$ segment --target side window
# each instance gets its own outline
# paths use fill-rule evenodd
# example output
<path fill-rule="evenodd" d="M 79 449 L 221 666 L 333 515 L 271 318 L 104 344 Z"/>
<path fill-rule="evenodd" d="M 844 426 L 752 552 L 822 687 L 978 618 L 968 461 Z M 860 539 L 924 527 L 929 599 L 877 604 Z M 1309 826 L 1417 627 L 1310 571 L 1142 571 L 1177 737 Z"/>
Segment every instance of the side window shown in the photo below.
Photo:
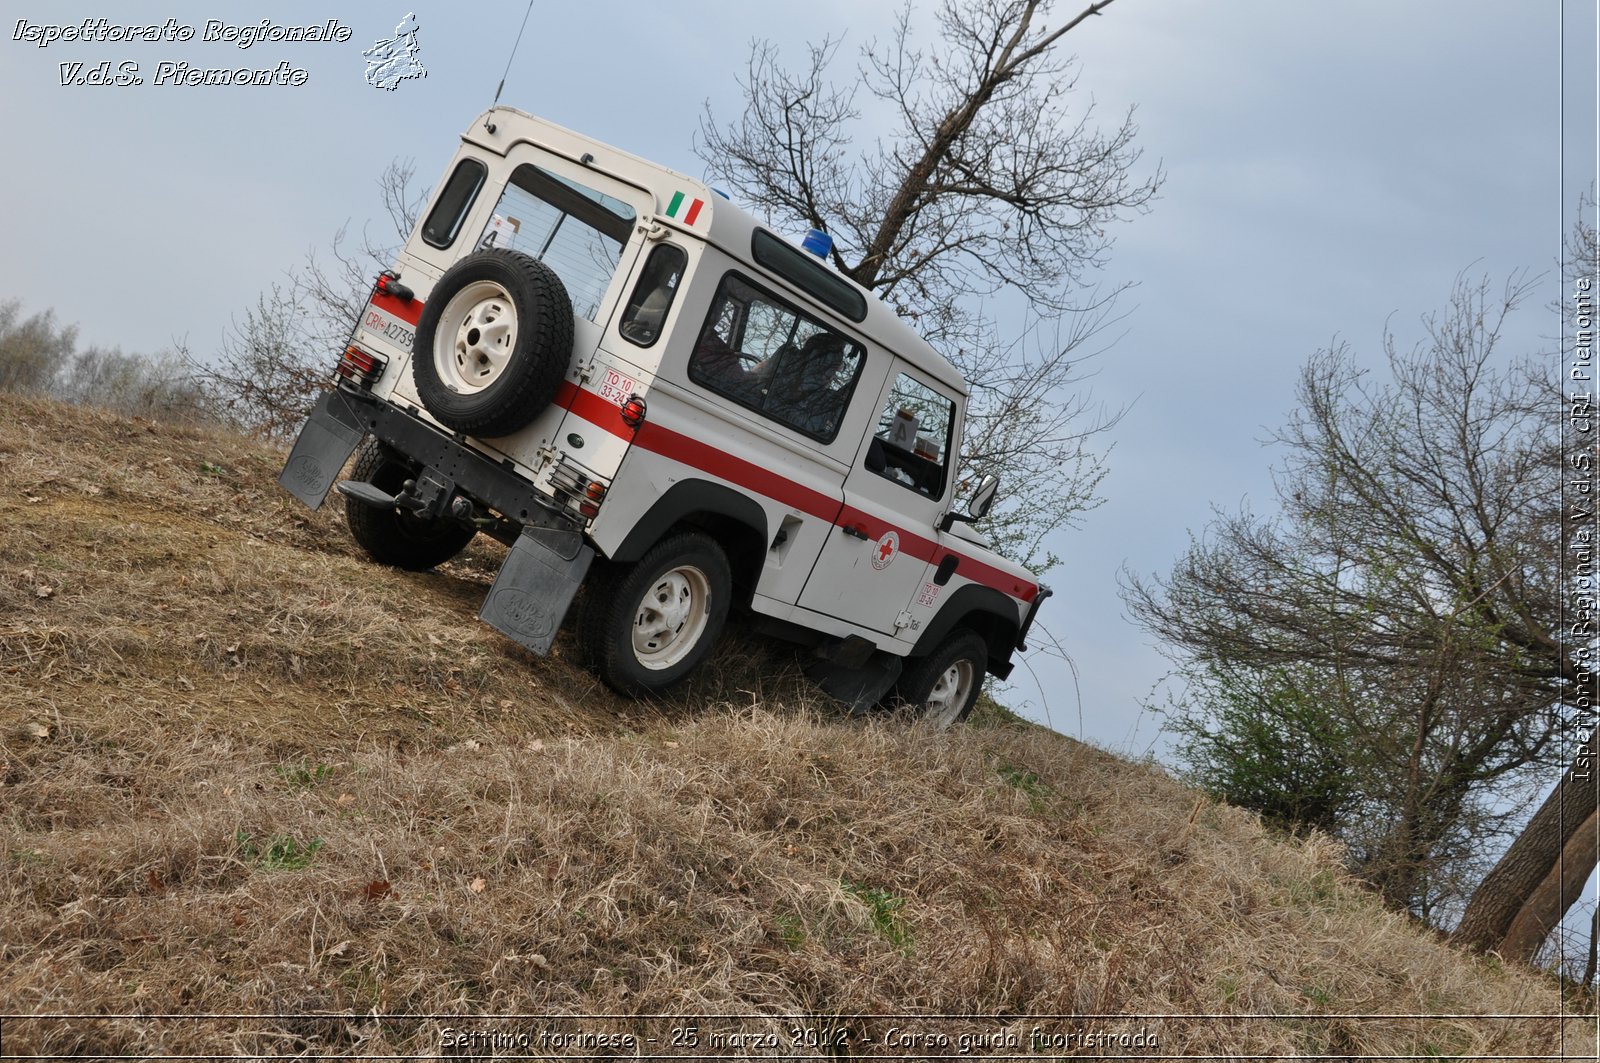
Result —
<path fill-rule="evenodd" d="M 863 346 L 794 309 L 779 298 L 730 273 L 722 280 L 689 362 L 690 379 L 776 421 L 825 443 L 834 439 L 865 359 Z"/>
<path fill-rule="evenodd" d="M 627 203 L 529 164 L 520 165 L 513 173 L 479 241 L 478 248 L 507 247 L 544 261 L 561 279 L 576 313 L 594 321 L 636 219 L 635 211 Z"/>
<path fill-rule="evenodd" d="M 687 261 L 686 253 L 681 248 L 671 244 L 661 244 L 653 249 L 624 310 L 619 330 L 624 339 L 641 347 L 651 347 L 659 336 L 678 289 Z"/>
<path fill-rule="evenodd" d="M 954 419 L 954 402 L 903 372 L 896 380 L 880 415 L 877 430 L 866 456 L 866 468 L 905 487 L 935 499 L 942 498 L 949 477 L 951 433 Z"/>
<path fill-rule="evenodd" d="M 449 179 L 425 222 L 421 234 L 425 242 L 437 248 L 447 248 L 455 239 L 466 214 L 486 178 L 487 168 L 478 159 L 466 158 L 459 163 Z"/>

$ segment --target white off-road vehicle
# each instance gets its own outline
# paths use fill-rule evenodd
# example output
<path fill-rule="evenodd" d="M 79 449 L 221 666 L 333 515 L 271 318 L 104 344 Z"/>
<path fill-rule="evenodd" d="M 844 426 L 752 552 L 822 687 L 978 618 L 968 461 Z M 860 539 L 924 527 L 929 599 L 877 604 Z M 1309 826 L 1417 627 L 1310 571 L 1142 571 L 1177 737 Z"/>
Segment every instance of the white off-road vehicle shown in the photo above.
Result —
<path fill-rule="evenodd" d="M 763 630 L 810 646 L 811 674 L 829 693 L 860 708 L 884 702 L 914 705 L 939 724 L 966 717 L 988 672 L 1005 678 L 1047 591 L 1028 571 L 996 555 L 968 525 L 986 514 L 997 488 L 992 478 L 977 487 L 965 514 L 954 507 L 967 386 L 958 372 L 880 301 L 701 182 L 507 107 L 475 120 L 393 268 L 379 277 L 338 365 L 339 379 L 304 425 L 279 482 L 315 509 L 362 442 L 352 479 L 340 483 L 353 536 L 379 562 L 424 570 L 457 555 L 480 530 L 511 546 L 479 616 L 535 653 L 547 653 L 581 585 L 575 640 L 587 663 L 615 690 L 647 697 L 683 679 L 709 655 L 732 608 Z"/>

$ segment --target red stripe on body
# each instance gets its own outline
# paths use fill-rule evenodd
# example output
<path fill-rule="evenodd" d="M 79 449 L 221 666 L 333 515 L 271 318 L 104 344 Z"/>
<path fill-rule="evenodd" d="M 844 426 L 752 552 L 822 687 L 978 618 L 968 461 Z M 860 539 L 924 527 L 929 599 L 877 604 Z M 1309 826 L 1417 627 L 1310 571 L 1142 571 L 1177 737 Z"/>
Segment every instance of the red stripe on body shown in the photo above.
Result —
<path fill-rule="evenodd" d="M 691 466 L 836 525 L 849 522 L 860 527 L 875 541 L 890 529 L 899 533 L 901 551 L 925 562 L 936 563 L 948 552 L 962 559 L 956 572 L 965 578 L 1030 603 L 1037 595 L 1039 587 L 1006 571 L 839 502 L 833 498 L 701 442 L 648 422 L 640 428 L 636 442 L 647 450 Z"/>
<path fill-rule="evenodd" d="M 684 219 L 686 225 L 693 226 L 703 205 L 703 201 L 697 198 L 692 203 Z"/>
<path fill-rule="evenodd" d="M 403 301 L 391 294 L 375 290 L 371 300 L 371 305 L 392 315 L 413 326 L 417 324 L 422 313 L 423 301 L 416 299 Z"/>
<path fill-rule="evenodd" d="M 956 574 L 1030 603 L 1038 592 L 1038 586 L 1020 579 L 1013 574 L 983 562 L 860 510 L 846 506 L 839 519 L 839 523 L 849 523 L 861 528 L 871 540 L 878 540 L 889 530 L 897 531 L 900 541 L 900 552 L 936 565 L 947 554 L 953 554 L 961 559 Z"/>
<path fill-rule="evenodd" d="M 578 387 L 570 381 L 563 381 L 554 400 L 555 404 L 625 441 L 632 441 L 636 431 L 621 420 L 621 407 L 594 393 Z"/>
<path fill-rule="evenodd" d="M 701 470 L 821 519 L 836 523 L 843 506 L 840 500 L 812 489 L 755 464 L 729 454 L 708 444 L 648 421 L 638 431 L 637 444 L 650 451 Z"/>

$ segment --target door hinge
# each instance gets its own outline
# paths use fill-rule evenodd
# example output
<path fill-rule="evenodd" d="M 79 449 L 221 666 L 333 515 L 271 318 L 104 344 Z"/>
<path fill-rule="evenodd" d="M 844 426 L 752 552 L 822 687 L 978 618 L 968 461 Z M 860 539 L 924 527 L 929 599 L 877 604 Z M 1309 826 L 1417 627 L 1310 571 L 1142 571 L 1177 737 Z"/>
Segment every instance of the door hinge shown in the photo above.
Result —
<path fill-rule="evenodd" d="M 903 611 L 895 618 L 895 629 L 900 630 L 908 627 L 914 630 L 920 629 L 920 622 L 914 619 L 909 611 Z"/>

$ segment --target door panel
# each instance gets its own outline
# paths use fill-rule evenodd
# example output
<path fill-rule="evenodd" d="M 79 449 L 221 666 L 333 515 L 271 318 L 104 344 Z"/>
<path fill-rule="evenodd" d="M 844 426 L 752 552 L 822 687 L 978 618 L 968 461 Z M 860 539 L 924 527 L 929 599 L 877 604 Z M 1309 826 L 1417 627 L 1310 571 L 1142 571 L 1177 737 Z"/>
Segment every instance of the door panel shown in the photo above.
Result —
<path fill-rule="evenodd" d="M 798 604 L 888 635 L 900 631 L 897 623 L 931 576 L 931 563 L 938 551 L 934 526 L 950 490 L 948 460 L 954 420 L 954 400 L 896 362 L 878 399 L 879 417 L 873 433 L 865 440 L 845 482 L 845 507 L 829 535 Z"/>

